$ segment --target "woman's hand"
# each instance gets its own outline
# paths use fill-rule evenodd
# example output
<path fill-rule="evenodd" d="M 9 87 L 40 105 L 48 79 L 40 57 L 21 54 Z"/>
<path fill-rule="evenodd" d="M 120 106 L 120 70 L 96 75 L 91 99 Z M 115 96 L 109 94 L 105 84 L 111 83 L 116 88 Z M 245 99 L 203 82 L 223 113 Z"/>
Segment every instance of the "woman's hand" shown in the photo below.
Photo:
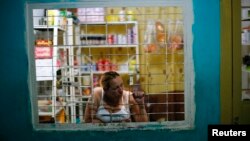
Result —
<path fill-rule="evenodd" d="M 133 91 L 133 96 L 135 100 L 137 103 L 138 104 L 144 104 L 144 95 L 145 95 L 143 91 Z"/>
<path fill-rule="evenodd" d="M 144 101 L 144 95 L 145 97 L 144 91 L 139 90 L 138 92 L 138 90 L 134 90 L 133 93 L 133 98 L 135 102 L 135 103 L 132 107 L 133 118 L 135 122 L 146 122 L 148 121 L 148 117 L 147 112 L 145 108 Z"/>

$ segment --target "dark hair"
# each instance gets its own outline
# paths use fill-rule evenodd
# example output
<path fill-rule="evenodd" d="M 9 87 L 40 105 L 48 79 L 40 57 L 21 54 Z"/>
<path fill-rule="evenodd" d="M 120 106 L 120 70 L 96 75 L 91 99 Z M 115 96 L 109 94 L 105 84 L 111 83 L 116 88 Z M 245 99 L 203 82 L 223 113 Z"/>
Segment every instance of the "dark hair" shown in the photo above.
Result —
<path fill-rule="evenodd" d="M 120 76 L 117 72 L 113 71 L 110 71 L 106 72 L 102 75 L 101 80 L 101 85 L 103 88 L 104 89 L 108 89 L 110 86 L 110 81 L 118 76 Z"/>

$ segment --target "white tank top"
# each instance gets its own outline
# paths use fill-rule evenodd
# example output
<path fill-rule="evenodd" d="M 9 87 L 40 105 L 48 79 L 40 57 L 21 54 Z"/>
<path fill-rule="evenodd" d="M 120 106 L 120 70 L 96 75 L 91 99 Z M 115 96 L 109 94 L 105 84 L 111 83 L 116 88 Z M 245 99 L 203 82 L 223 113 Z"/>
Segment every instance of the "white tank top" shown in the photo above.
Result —
<path fill-rule="evenodd" d="M 114 113 L 110 113 L 109 111 L 104 108 L 103 103 L 103 89 L 102 91 L 102 95 L 100 103 L 100 105 L 97 112 L 96 117 L 101 120 L 101 121 L 106 123 L 111 122 L 120 122 L 125 120 L 130 119 L 130 112 L 128 104 L 128 96 L 130 95 L 126 94 L 126 103 L 124 103 L 123 99 L 123 95 L 122 98 L 122 104 L 124 105 L 122 105 L 120 110 Z M 128 106 L 125 106 L 126 105 Z"/>

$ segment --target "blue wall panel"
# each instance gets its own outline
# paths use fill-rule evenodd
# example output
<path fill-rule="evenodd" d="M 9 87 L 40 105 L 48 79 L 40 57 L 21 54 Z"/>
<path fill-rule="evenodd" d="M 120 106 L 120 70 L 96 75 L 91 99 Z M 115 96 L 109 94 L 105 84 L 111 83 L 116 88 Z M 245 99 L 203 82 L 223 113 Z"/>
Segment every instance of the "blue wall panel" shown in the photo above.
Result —
<path fill-rule="evenodd" d="M 106 140 L 123 141 L 134 140 L 139 141 L 164 140 L 179 141 L 184 140 L 191 141 L 203 141 L 207 140 L 207 125 L 219 123 L 220 115 L 220 105 L 219 101 L 220 95 L 220 31 L 220 12 L 220 0 L 193 0 L 194 14 L 193 34 L 194 38 L 193 47 L 193 51 L 195 75 L 195 101 L 196 105 L 195 122 L 195 129 L 186 131 L 176 131 L 174 132 L 166 130 L 140 131 L 99 132 L 79 131 L 34 131 L 32 128 L 30 103 L 28 83 L 28 60 L 26 50 L 26 38 L 25 15 L 25 6 L 26 2 L 43 2 L 38 0 L 27 1 L 23 0 L 13 1 L 1 0 L 0 5 L 1 20 L 0 21 L 0 66 L 0 89 L 0 107 L 1 111 L 0 122 L 0 141 L 7 141 L 30 140 L 42 141 L 57 140 L 73 141 L 84 140 Z M 47 3 L 52 1 L 46 0 Z"/>

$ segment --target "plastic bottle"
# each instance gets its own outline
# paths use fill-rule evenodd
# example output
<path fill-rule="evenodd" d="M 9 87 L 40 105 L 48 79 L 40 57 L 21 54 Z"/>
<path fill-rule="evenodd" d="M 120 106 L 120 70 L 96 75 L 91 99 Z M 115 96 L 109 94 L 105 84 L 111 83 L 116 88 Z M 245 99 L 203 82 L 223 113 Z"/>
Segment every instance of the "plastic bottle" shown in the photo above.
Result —
<path fill-rule="evenodd" d="M 105 67 L 104 69 L 104 61 L 103 52 L 101 52 L 100 55 L 100 57 L 96 63 L 97 72 L 98 71 L 104 71 Z"/>
<path fill-rule="evenodd" d="M 119 21 L 125 21 L 126 19 L 126 9 L 127 8 L 123 7 L 122 8 L 119 12 Z"/>
<path fill-rule="evenodd" d="M 247 30 L 245 29 L 243 34 L 244 36 L 243 40 L 245 40 L 242 42 L 246 44 L 249 43 L 249 34 Z"/>
<path fill-rule="evenodd" d="M 111 14 L 107 15 L 106 20 L 108 22 L 112 22 L 117 21 L 117 17 L 118 16 L 114 15 L 114 10 L 112 9 L 111 8 L 110 13 Z"/>
<path fill-rule="evenodd" d="M 127 13 L 127 20 L 130 21 L 134 21 L 135 19 L 134 12 L 132 10 L 128 10 Z"/>

